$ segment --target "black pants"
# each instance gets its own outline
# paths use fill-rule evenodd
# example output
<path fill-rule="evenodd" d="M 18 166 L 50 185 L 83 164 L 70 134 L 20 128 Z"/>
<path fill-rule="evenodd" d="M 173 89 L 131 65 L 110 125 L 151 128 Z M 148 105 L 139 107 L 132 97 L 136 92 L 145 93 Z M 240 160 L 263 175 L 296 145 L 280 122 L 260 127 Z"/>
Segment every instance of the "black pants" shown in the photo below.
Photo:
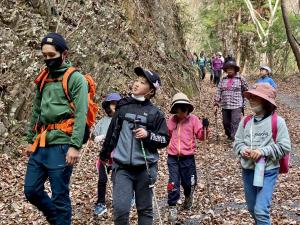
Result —
<path fill-rule="evenodd" d="M 217 85 L 219 84 L 221 78 L 222 72 L 222 70 L 214 70 L 214 84 Z"/>
<path fill-rule="evenodd" d="M 224 130 L 225 128 L 225 133 L 229 139 L 234 140 L 235 135 L 239 125 L 239 123 L 241 119 L 242 108 L 238 108 L 236 109 L 222 109 L 223 122 Z"/>
<path fill-rule="evenodd" d="M 210 70 L 210 82 L 213 82 L 214 78 L 214 72 L 212 68 Z"/>
<path fill-rule="evenodd" d="M 106 200 L 105 201 L 106 192 L 106 188 L 108 179 L 107 174 L 109 174 L 112 168 L 110 167 L 112 166 L 107 166 L 105 167 L 103 163 L 101 161 L 100 163 L 99 170 L 98 187 L 98 198 L 97 203 L 100 203 L 105 204 Z M 105 172 L 105 168 L 107 171 L 107 173 Z"/>
<path fill-rule="evenodd" d="M 184 189 L 184 193 L 185 197 L 189 197 L 192 191 L 193 186 L 191 180 L 192 182 L 192 176 L 194 176 L 195 184 L 196 186 L 197 180 L 196 167 L 195 163 L 195 159 L 193 155 L 192 156 L 188 156 L 180 157 L 168 155 L 168 159 L 167 161 L 169 172 L 168 195 L 168 205 L 171 206 L 175 206 L 180 197 L 180 183 Z"/>
<path fill-rule="evenodd" d="M 113 198 L 114 220 L 115 225 L 129 225 L 129 215 L 131 206 L 131 202 L 134 191 L 135 193 L 135 198 L 136 206 L 138 214 L 138 225 L 153 225 L 153 209 L 152 204 L 153 190 L 149 187 L 150 183 L 150 179 L 148 174 L 146 168 L 125 168 L 115 163 L 113 165 Z M 149 168 L 152 180 L 154 182 L 156 181 L 157 173 L 157 164 L 153 164 Z"/>
<path fill-rule="evenodd" d="M 205 66 L 201 66 L 199 67 L 200 69 L 200 73 L 202 81 L 205 77 L 206 73 Z"/>

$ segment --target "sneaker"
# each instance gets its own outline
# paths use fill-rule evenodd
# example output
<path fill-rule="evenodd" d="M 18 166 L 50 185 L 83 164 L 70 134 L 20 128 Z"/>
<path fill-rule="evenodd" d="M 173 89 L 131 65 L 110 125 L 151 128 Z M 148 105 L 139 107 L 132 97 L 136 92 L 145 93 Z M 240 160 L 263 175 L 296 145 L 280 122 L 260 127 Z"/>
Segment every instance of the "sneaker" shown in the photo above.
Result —
<path fill-rule="evenodd" d="M 190 210 L 192 207 L 193 203 L 193 199 L 192 195 L 189 197 L 185 197 L 185 199 L 182 208 L 183 206 L 183 210 L 184 209 Z"/>
<path fill-rule="evenodd" d="M 107 210 L 106 205 L 102 203 L 98 203 L 95 208 L 94 214 L 98 216 L 100 216 L 107 212 Z"/>
<path fill-rule="evenodd" d="M 169 216 L 168 218 L 169 222 L 176 222 L 177 220 L 177 210 L 176 206 L 169 206 Z"/>

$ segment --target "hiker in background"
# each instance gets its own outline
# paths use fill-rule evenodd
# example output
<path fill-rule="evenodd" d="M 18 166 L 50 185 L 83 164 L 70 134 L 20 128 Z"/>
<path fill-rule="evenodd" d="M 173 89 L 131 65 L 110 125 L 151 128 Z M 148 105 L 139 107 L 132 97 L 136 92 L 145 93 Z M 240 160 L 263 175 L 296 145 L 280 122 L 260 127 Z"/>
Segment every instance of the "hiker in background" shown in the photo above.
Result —
<path fill-rule="evenodd" d="M 212 61 L 212 67 L 214 75 L 214 83 L 217 87 L 219 83 L 222 75 L 223 61 L 221 58 L 222 56 L 220 52 L 218 53 L 217 53 L 215 58 Z"/>
<path fill-rule="evenodd" d="M 193 204 L 193 192 L 197 183 L 197 176 L 195 160 L 196 143 L 196 139 L 200 140 L 204 140 L 204 128 L 198 117 L 192 114 L 194 107 L 186 95 L 182 93 L 176 93 L 173 98 L 170 113 L 174 114 L 167 122 L 169 133 L 171 137 L 170 143 L 168 147 L 168 157 L 167 161 L 169 173 L 169 181 L 167 186 L 169 211 L 169 222 L 176 222 L 177 218 L 177 208 L 176 206 L 177 202 L 180 198 L 180 185 L 183 186 L 185 199 L 183 205 L 183 209 L 191 209 Z M 208 125 L 208 120 L 205 119 L 204 123 Z"/>
<path fill-rule="evenodd" d="M 159 156 L 157 149 L 165 148 L 169 142 L 168 128 L 163 113 L 155 106 L 151 103 L 150 99 L 155 96 L 156 92 L 161 85 L 160 77 L 157 73 L 137 67 L 134 71 L 138 77 L 134 83 L 132 89 L 132 95 L 119 101 L 116 112 L 110 124 L 104 144 L 100 154 L 100 158 L 103 162 L 108 161 L 113 150 L 113 167 L 113 197 L 114 223 L 117 225 L 129 224 L 129 215 L 133 193 L 135 191 L 135 199 L 138 216 L 138 224 L 149 225 L 153 225 L 153 214 L 152 199 L 154 191 L 153 186 L 157 176 L 157 163 Z"/>
<path fill-rule="evenodd" d="M 234 148 L 235 153 L 239 156 L 242 168 L 242 175 L 243 179 L 245 196 L 248 209 L 256 224 L 259 225 L 271 224 L 270 219 L 270 210 L 272 197 L 279 171 L 280 164 L 279 160 L 291 151 L 291 143 L 287 127 L 284 119 L 276 114 L 276 105 L 275 101 L 276 91 L 268 84 L 256 84 L 248 91 L 244 93 L 245 97 L 249 100 L 252 111 L 254 115 L 245 117 L 241 122 L 235 137 Z M 261 171 L 258 171 L 259 167 L 261 167 Z M 261 172 L 256 174 L 256 171 Z"/>
<path fill-rule="evenodd" d="M 236 60 L 233 56 L 233 54 L 229 53 L 231 54 L 228 54 L 224 61 L 224 63 L 226 63 L 230 61 L 232 61 L 236 62 Z"/>
<path fill-rule="evenodd" d="M 201 50 L 197 63 L 198 63 L 200 75 L 200 79 L 202 79 L 202 81 L 205 77 L 206 73 L 206 69 L 205 69 L 207 61 L 205 56 L 204 54 L 204 50 Z"/>
<path fill-rule="evenodd" d="M 218 52 L 217 55 L 219 55 L 221 60 L 222 60 L 223 64 L 225 63 L 225 60 L 222 54 L 222 52 Z"/>
<path fill-rule="evenodd" d="M 102 107 L 104 110 L 106 114 L 96 125 L 93 134 L 95 136 L 94 141 L 99 144 L 103 143 L 109 126 L 113 116 L 115 112 L 115 110 L 117 103 L 121 98 L 121 96 L 117 93 L 111 93 L 106 96 L 104 101 L 102 103 Z M 107 176 L 111 170 L 112 161 L 113 160 L 109 159 L 109 163 L 107 166 L 100 162 L 102 161 L 100 160 L 97 161 L 97 167 L 99 176 L 98 181 L 98 196 L 94 213 L 96 214 L 94 215 L 100 216 L 107 212 L 105 197 L 106 195 L 106 189 L 108 177 Z"/>
<path fill-rule="evenodd" d="M 217 89 L 214 106 L 215 106 L 215 114 L 217 114 L 219 108 L 223 109 L 222 110 L 223 122 L 224 130 L 229 142 L 233 141 L 236 132 L 240 121 L 242 112 L 244 107 L 244 100 L 243 93 L 248 90 L 248 85 L 245 79 L 241 77 L 239 73 L 240 67 L 236 65 L 236 63 L 232 61 L 225 63 L 223 70 L 228 74 L 221 81 L 218 86 Z"/>
<path fill-rule="evenodd" d="M 215 57 L 214 53 L 210 59 L 209 57 L 209 60 L 207 62 L 209 68 L 210 74 L 210 83 L 213 83 L 214 77 L 214 72 L 212 67 L 212 63 Z"/>
<path fill-rule="evenodd" d="M 82 145 L 85 133 L 88 105 L 88 88 L 87 83 L 83 75 L 77 71 L 73 72 L 68 81 L 68 87 L 71 103 L 65 94 L 61 79 L 64 75 L 72 66 L 71 62 L 67 60 L 68 51 L 68 47 L 64 38 L 59 33 L 50 33 L 42 39 L 41 45 L 41 49 L 47 69 L 46 69 L 42 81 L 40 75 L 35 81 L 37 86 L 27 138 L 29 143 L 26 153 L 31 154 L 29 159 L 25 178 L 24 191 L 27 200 L 38 208 L 43 213 L 47 220 L 52 225 L 71 225 L 71 202 L 69 194 L 69 184 L 73 166 L 79 160 L 79 151 Z M 44 185 L 47 179 L 49 180 L 51 189 L 51 199 L 46 192 Z M 74 106 L 74 112 L 71 107 L 72 103 Z"/>
<path fill-rule="evenodd" d="M 267 66 L 261 66 L 260 69 L 260 77 L 261 75 L 260 79 L 257 80 L 256 83 L 269 83 L 275 90 L 277 87 L 277 86 L 273 79 L 270 76 L 272 72 L 271 68 Z"/>
<path fill-rule="evenodd" d="M 191 65 L 194 65 L 195 63 L 195 61 L 193 55 L 190 50 L 188 50 L 187 55 L 188 60 Z"/>

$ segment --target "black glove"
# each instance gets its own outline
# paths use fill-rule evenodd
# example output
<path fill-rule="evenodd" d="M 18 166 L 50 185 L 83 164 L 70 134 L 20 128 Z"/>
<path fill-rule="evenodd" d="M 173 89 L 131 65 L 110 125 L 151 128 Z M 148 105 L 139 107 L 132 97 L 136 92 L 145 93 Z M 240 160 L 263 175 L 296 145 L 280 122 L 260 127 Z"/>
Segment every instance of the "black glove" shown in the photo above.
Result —
<path fill-rule="evenodd" d="M 100 151 L 100 152 L 99 156 L 100 160 L 104 162 L 109 160 L 109 155 L 104 152 L 105 151 Z"/>
<path fill-rule="evenodd" d="M 205 117 L 202 121 L 202 125 L 206 128 L 208 128 L 209 124 L 209 120 L 206 118 Z"/>

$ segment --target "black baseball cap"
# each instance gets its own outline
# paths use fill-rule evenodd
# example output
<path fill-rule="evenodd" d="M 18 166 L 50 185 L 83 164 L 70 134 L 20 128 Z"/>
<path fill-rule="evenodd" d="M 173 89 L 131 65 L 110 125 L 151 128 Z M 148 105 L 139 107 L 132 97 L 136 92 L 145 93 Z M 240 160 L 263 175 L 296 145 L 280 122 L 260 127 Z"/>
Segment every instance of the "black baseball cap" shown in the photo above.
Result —
<path fill-rule="evenodd" d="M 159 74 L 156 73 L 152 71 L 145 69 L 144 69 L 140 67 L 136 67 L 135 69 L 134 67 L 134 71 L 137 76 L 144 76 L 149 82 L 151 86 L 155 88 L 155 90 L 158 90 L 161 86 L 161 82 Z"/>

